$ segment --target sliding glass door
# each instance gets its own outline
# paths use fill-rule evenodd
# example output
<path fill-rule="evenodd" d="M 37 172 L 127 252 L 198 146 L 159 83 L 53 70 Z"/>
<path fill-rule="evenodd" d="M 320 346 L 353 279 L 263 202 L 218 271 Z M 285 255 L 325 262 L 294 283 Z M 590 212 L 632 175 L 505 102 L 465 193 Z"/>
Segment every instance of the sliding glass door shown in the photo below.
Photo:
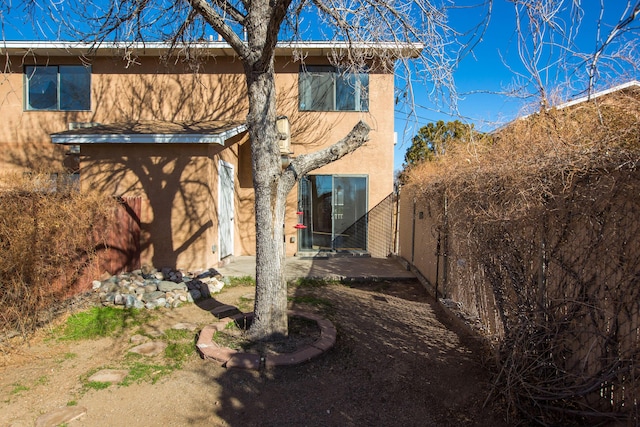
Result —
<path fill-rule="evenodd" d="M 367 176 L 329 175 L 311 175 L 301 179 L 299 186 L 299 208 L 301 224 L 306 227 L 299 230 L 299 249 L 311 251 L 366 251 L 367 245 L 367 209 L 368 205 L 367 194 Z"/>

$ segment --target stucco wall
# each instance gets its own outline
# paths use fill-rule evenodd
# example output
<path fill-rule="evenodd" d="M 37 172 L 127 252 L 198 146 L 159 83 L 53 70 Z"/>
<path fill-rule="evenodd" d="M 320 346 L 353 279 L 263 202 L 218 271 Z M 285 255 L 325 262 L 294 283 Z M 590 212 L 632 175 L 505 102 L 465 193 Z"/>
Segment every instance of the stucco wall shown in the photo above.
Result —
<path fill-rule="evenodd" d="M 203 58 L 194 74 L 194 64 L 160 62 L 156 57 L 140 57 L 128 64 L 118 58 L 100 57 L 92 59 L 92 112 L 23 111 L 23 64 L 79 64 L 78 57 L 27 57 L 11 59 L 11 73 L 5 74 L 0 90 L 0 110 L 4 119 L 0 129 L 0 164 L 3 171 L 32 169 L 42 166 L 60 170 L 63 164 L 73 164 L 74 157 L 64 157 L 65 148 L 52 145 L 49 134 L 67 130 L 69 122 L 86 122 L 111 123 L 144 120 L 185 121 L 212 120 L 244 120 L 247 112 L 246 92 L 241 63 L 232 57 Z M 225 147 L 216 145 L 88 144 L 80 146 L 81 180 L 83 188 L 97 188 L 109 195 L 143 197 L 142 262 L 196 269 L 216 265 L 220 258 L 212 246 L 218 245 L 217 222 L 218 161 L 222 159 L 234 165 L 236 190 L 235 207 L 234 256 L 255 254 L 255 232 L 250 150 L 246 134 L 228 141 Z M 291 127 L 292 152 L 294 156 L 320 149 L 343 138 L 359 120 L 365 120 L 372 128 L 369 141 L 356 152 L 313 173 L 367 175 L 369 188 L 368 205 L 371 209 L 393 191 L 393 75 L 372 73 L 370 77 L 369 112 L 298 112 L 298 76 L 300 64 L 289 58 L 278 58 L 276 62 L 278 99 L 278 113 L 288 116 Z M 297 252 L 297 224 L 298 191 L 295 187 L 288 197 L 285 231 L 287 256 Z M 321 58 L 309 58 L 308 63 L 322 63 Z"/>

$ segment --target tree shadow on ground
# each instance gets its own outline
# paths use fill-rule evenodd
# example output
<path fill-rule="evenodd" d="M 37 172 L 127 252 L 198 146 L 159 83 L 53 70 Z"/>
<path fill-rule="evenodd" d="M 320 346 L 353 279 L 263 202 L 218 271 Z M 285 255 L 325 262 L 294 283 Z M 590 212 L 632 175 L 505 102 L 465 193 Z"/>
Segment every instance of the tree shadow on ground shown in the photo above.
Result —
<path fill-rule="evenodd" d="M 210 380 L 222 389 L 218 400 L 202 405 L 200 413 L 193 413 L 186 421 L 190 424 L 225 421 L 225 425 L 288 426 L 312 425 L 317 426 L 395 425 L 410 426 L 465 426 L 506 425 L 493 409 L 481 407 L 488 393 L 488 375 L 481 364 L 478 343 L 447 327 L 438 307 L 417 282 L 406 282 L 401 284 L 333 285 L 310 288 L 297 287 L 291 291 L 292 298 L 306 296 L 307 303 L 295 307 L 323 313 L 339 329 L 335 347 L 327 353 L 305 364 L 262 371 L 218 370 Z M 201 366 L 201 375 L 211 375 L 211 370 Z"/>

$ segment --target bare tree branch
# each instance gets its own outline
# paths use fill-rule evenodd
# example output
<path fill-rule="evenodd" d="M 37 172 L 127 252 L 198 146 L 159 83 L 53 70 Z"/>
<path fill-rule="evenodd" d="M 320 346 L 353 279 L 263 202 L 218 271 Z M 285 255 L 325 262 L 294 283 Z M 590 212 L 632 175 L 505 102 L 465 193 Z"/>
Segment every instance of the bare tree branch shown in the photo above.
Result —
<path fill-rule="evenodd" d="M 325 149 L 311 153 L 297 156 L 285 172 L 290 173 L 296 178 L 304 175 L 327 164 L 337 160 L 354 151 L 368 141 L 370 129 L 369 125 L 363 121 L 359 121 L 354 127 L 347 136 L 329 147 Z"/>
<path fill-rule="evenodd" d="M 587 91 L 589 96 L 591 95 L 594 89 L 594 85 L 597 69 L 598 61 L 607 47 L 610 46 L 615 39 L 623 34 L 626 29 L 636 18 L 640 12 L 640 1 L 637 1 L 634 7 L 629 11 L 629 2 L 624 13 L 628 13 L 627 17 L 623 16 L 616 26 L 612 29 L 607 38 L 594 53 L 589 69 L 589 81 Z M 604 9 L 604 5 L 601 8 L 601 20 Z"/>
<path fill-rule="evenodd" d="M 187 0 L 192 7 L 202 16 L 204 20 L 210 24 L 214 30 L 226 40 L 238 54 L 242 58 L 248 57 L 249 53 L 245 43 L 242 40 L 225 21 L 223 17 L 209 4 L 204 0 Z M 223 4 L 222 10 L 236 10 L 225 2 L 219 2 Z M 244 16 L 242 16 L 242 23 L 244 23 Z"/>

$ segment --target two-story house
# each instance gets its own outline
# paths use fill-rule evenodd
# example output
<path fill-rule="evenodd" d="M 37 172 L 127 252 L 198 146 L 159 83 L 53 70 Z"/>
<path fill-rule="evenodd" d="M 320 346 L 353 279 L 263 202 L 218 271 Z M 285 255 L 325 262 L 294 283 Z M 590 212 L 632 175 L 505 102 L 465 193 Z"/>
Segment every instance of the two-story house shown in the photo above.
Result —
<path fill-rule="evenodd" d="M 169 46 L 161 43 L 132 44 L 125 48 L 112 44 L 93 46 L 64 42 L 6 42 L 0 48 L 4 62 L 0 98 L 0 163 L 2 171 L 39 169 L 54 172 L 74 172 L 82 189 L 96 189 L 109 196 L 140 199 L 141 263 L 195 270 L 214 266 L 231 256 L 255 254 L 255 231 L 250 146 L 244 122 L 248 109 L 243 67 L 231 48 L 223 42 L 207 42 L 189 47 L 188 54 L 169 56 Z M 345 136 L 360 119 L 372 126 L 369 142 L 355 152 L 302 178 L 288 199 L 285 230 L 287 255 L 335 251 L 370 253 L 371 232 L 367 213 L 393 192 L 394 82 L 392 67 L 380 65 L 373 55 L 367 72 L 349 73 L 331 65 L 329 58 L 343 46 L 313 41 L 277 47 L 276 79 L 283 165 L 293 156 L 327 147 Z M 418 50 L 388 47 L 397 58 L 415 54 Z M 389 253 L 371 253 L 375 256 L 385 256 Z"/>

